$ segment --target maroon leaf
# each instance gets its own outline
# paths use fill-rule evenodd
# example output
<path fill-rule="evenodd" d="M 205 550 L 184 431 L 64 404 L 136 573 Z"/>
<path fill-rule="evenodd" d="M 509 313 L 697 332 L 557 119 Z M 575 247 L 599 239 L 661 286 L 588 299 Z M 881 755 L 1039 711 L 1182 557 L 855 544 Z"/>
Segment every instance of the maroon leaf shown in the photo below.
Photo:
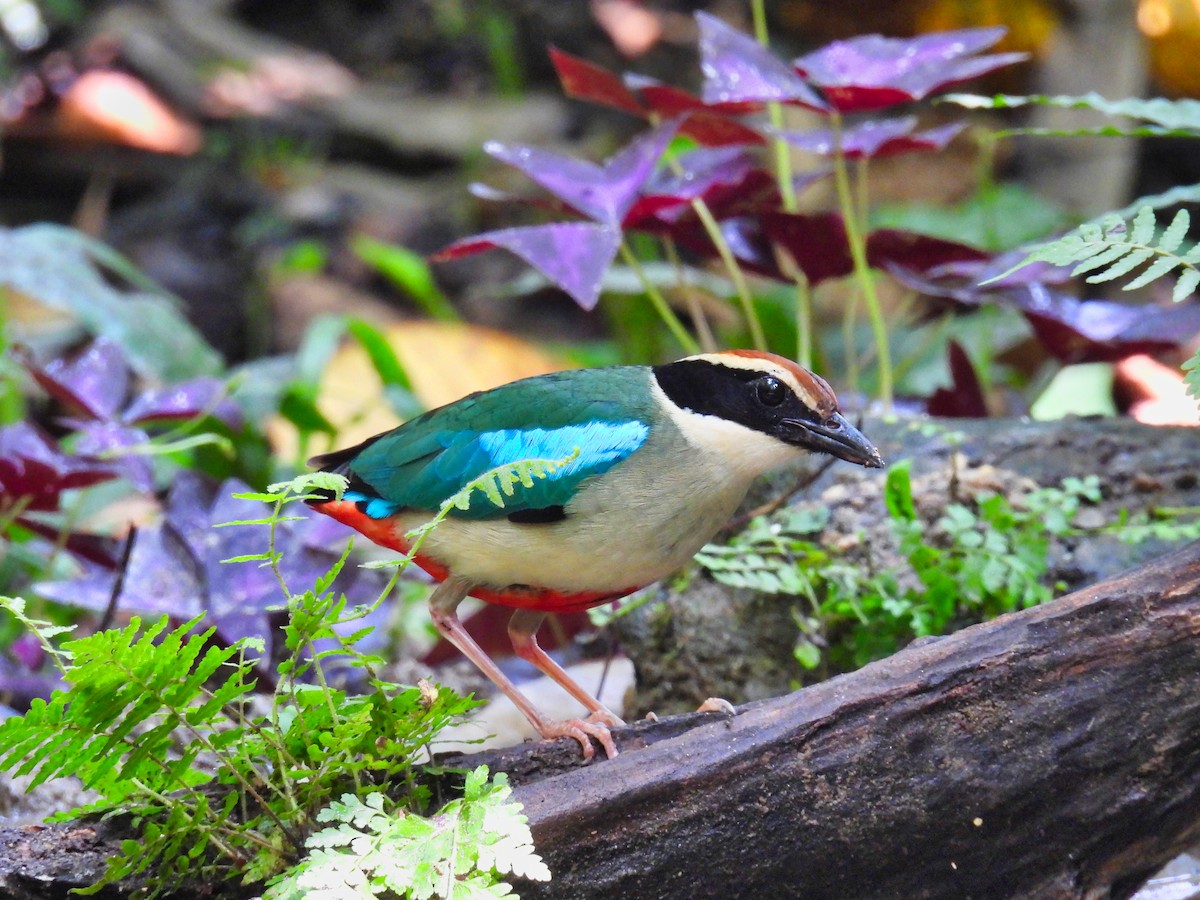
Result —
<path fill-rule="evenodd" d="M 8 506 L 23 498 L 28 498 L 28 511 L 57 509 L 60 495 L 65 490 L 87 486 L 116 477 L 117 473 L 113 466 L 91 459 L 66 455 L 34 426 L 23 421 L 0 429 L 0 505 Z"/>
<path fill-rule="evenodd" d="M 915 116 L 892 119 L 866 122 L 844 132 L 841 137 L 841 145 L 844 156 L 851 159 L 884 157 L 903 153 L 942 150 L 966 125 L 957 123 L 917 133 L 911 133 L 917 122 Z M 816 154 L 830 156 L 836 152 L 837 144 L 834 133 L 831 129 L 801 133 L 782 133 L 781 137 L 792 145 Z"/>
<path fill-rule="evenodd" d="M 699 98 L 682 89 L 642 75 L 628 74 L 625 78 L 626 83 L 659 118 L 680 120 L 679 133 L 692 138 L 704 146 L 714 147 L 733 146 L 757 146 L 765 143 L 764 137 L 756 130 L 738 121 L 735 116 L 755 111 L 759 104 L 733 103 L 707 104 Z"/>
<path fill-rule="evenodd" d="M 23 515 L 16 520 L 22 527 L 56 545 L 60 544 L 78 558 L 108 569 L 115 568 L 118 561 L 119 543 L 115 538 L 80 532 L 73 532 L 67 535 L 64 543 L 61 525 L 47 523 Z"/>
<path fill-rule="evenodd" d="M 573 298 L 585 309 L 593 309 L 598 301 L 602 279 L 618 250 L 622 238 L 620 229 L 586 223 L 554 223 L 545 225 L 520 227 L 484 233 L 454 243 L 434 256 L 435 260 L 443 261 L 494 248 L 503 248 L 517 255 L 536 268 Z"/>
<path fill-rule="evenodd" d="M 129 388 L 129 368 L 124 354 L 116 344 L 105 338 L 98 338 L 75 357 L 55 359 L 43 367 L 39 367 L 26 356 L 22 362 L 39 385 L 58 401 L 79 412 L 97 419 L 108 419 L 113 417 L 127 396 Z"/>
<path fill-rule="evenodd" d="M 619 109 L 642 118 L 646 118 L 646 112 L 618 75 L 589 61 L 572 55 L 552 46 L 549 50 L 550 59 L 557 73 L 564 92 L 568 96 Z"/>
<path fill-rule="evenodd" d="M 904 39 L 870 35 L 832 43 L 821 49 L 796 59 L 793 64 L 798 72 L 818 87 L 829 101 L 843 112 L 868 111 L 920 99 L 940 89 L 963 82 L 1027 58 L 1024 53 L 1004 53 L 978 57 L 973 55 L 996 43 L 1005 34 L 1002 27 L 943 32 Z"/>
<path fill-rule="evenodd" d="M 792 68 L 751 37 L 734 29 L 719 19 L 706 13 L 698 12 L 696 18 L 700 31 L 699 47 L 704 80 L 702 99 L 707 103 L 734 103 L 776 101 L 803 106 L 816 110 L 828 110 L 829 106 Z"/>
<path fill-rule="evenodd" d="M 951 388 L 941 387 L 934 391 L 927 403 L 927 411 L 930 415 L 950 417 L 975 418 L 987 417 L 988 412 L 982 388 L 974 367 L 964 349 L 958 341 L 951 339 L 948 349 L 948 358 L 952 384 Z"/>
<path fill-rule="evenodd" d="M 702 148 L 679 155 L 676 160 L 679 172 L 662 169 L 647 184 L 640 197 L 627 215 L 623 224 L 627 228 L 634 227 L 640 221 L 654 216 L 671 219 L 676 217 L 664 215 L 664 211 L 690 207 L 692 201 L 702 197 L 711 209 L 718 204 L 719 195 L 740 192 L 755 173 L 761 171 L 755 158 L 741 148 Z"/>
<path fill-rule="evenodd" d="M 779 212 L 766 214 L 761 217 L 763 233 L 789 254 L 813 286 L 829 279 L 845 276 L 854 270 L 842 216 L 834 213 L 810 214 L 792 214 Z"/>
<path fill-rule="evenodd" d="M 679 132 L 703 145 L 713 147 L 738 146 L 752 146 L 765 144 L 765 138 L 757 131 L 725 115 L 704 110 L 699 110 L 685 114 L 681 121 Z"/>
<path fill-rule="evenodd" d="M 877 229 L 867 236 L 867 260 L 872 267 L 890 269 L 895 265 L 926 272 L 938 266 L 955 263 L 982 263 L 991 259 L 988 253 L 968 245 L 917 233 L 894 229 Z"/>
<path fill-rule="evenodd" d="M 618 227 L 643 186 L 653 173 L 654 168 L 677 128 L 677 122 L 668 122 L 637 138 L 601 166 L 541 149 L 529 147 L 510 147 L 494 142 L 485 143 L 485 151 L 494 157 L 513 166 L 584 215 L 604 225 Z"/>

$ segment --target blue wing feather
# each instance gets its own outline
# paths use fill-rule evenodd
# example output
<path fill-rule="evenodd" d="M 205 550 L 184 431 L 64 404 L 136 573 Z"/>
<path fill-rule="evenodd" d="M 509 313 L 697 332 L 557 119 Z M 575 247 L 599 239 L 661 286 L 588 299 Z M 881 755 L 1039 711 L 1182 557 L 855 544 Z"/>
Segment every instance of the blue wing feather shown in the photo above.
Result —
<path fill-rule="evenodd" d="M 364 503 L 365 514 L 380 519 L 404 509 L 436 510 L 446 498 L 489 470 L 526 459 L 561 459 L 579 451 L 576 459 L 528 487 L 518 482 L 502 508 L 492 504 L 482 493 L 474 496 L 469 510 L 452 510 L 451 515 L 473 519 L 501 518 L 520 511 L 567 505 L 586 479 L 602 474 L 641 447 L 650 434 L 644 410 L 630 410 L 628 383 L 618 381 L 613 400 L 595 399 L 595 394 L 580 404 L 572 373 L 520 382 L 471 398 L 419 418 L 368 443 L 340 459 L 336 469 L 352 477 L 347 499 Z M 529 424 L 529 400 L 541 401 L 542 424 Z M 632 378 L 637 370 L 601 370 Z M 443 427 L 456 421 L 477 427 Z M 560 404 L 547 413 L 547 398 Z M 589 384 L 593 391 L 597 388 L 594 377 Z"/>

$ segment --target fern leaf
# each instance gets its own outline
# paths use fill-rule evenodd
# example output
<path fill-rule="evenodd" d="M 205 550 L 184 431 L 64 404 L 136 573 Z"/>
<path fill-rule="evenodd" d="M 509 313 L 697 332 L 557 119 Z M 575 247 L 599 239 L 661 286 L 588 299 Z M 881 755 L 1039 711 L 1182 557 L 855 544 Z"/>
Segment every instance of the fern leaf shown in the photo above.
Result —
<path fill-rule="evenodd" d="M 1129 242 L 1135 244 L 1147 245 L 1153 242 L 1157 223 L 1153 210 L 1148 207 L 1142 207 L 1135 216 Z"/>
<path fill-rule="evenodd" d="M 1180 302 L 1193 294 L 1200 285 L 1200 270 L 1192 268 L 1184 271 L 1180 276 L 1173 291 L 1173 301 Z"/>
<path fill-rule="evenodd" d="M 1150 205 L 1142 205 L 1135 214 L 1131 226 L 1118 216 L 1108 215 L 1101 220 L 1083 224 L 1073 233 L 1031 248 L 1024 259 L 1005 272 L 988 280 L 992 282 L 1005 277 L 1030 262 L 1041 261 L 1060 266 L 1073 266 L 1071 276 L 1087 275 L 1088 284 L 1118 280 L 1153 259 L 1149 266 L 1123 286 L 1124 291 L 1142 288 L 1179 268 L 1183 269 L 1173 290 L 1173 299 L 1177 302 L 1192 294 L 1200 284 L 1200 243 L 1185 246 L 1185 236 L 1191 220 L 1186 210 L 1180 210 L 1165 230 L 1158 232 L 1154 211 Z"/>
<path fill-rule="evenodd" d="M 1154 256 L 1154 250 L 1147 248 L 1131 248 L 1129 252 L 1107 269 L 1091 276 L 1086 279 L 1088 283 L 1101 283 L 1114 280 L 1128 273 Z"/>
<path fill-rule="evenodd" d="M 1178 249 L 1186 236 L 1190 223 L 1190 215 L 1186 209 L 1180 209 L 1175 216 L 1170 224 L 1161 236 L 1158 242 L 1158 247 L 1162 252 L 1173 253 Z M 1149 211 L 1149 206 L 1141 208 Z"/>
<path fill-rule="evenodd" d="M 1187 384 L 1188 393 L 1200 403 L 1200 351 L 1184 362 L 1182 367 L 1185 374 L 1185 380 Z"/>
<path fill-rule="evenodd" d="M 1141 288 L 1161 278 L 1183 263 L 1181 259 L 1171 256 L 1161 256 L 1137 277 L 1123 286 L 1123 290 L 1128 291 Z"/>
<path fill-rule="evenodd" d="M 1076 265 L 1072 270 L 1071 275 L 1075 277 L 1097 270 L 1103 270 L 1130 252 L 1133 248 L 1125 244 L 1106 248 L 1100 247 L 1101 251 L 1087 260 Z"/>

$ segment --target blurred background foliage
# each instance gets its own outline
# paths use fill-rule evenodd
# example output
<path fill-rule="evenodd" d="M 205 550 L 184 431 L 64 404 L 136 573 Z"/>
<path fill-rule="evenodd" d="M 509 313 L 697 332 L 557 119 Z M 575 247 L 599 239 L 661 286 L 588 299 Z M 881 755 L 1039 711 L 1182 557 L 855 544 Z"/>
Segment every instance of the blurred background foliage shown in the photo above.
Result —
<path fill-rule="evenodd" d="M 301 470 L 308 455 L 352 442 L 474 390 L 567 366 L 666 360 L 697 346 L 763 346 L 810 359 L 856 413 L 882 396 L 902 414 L 997 416 L 1128 415 L 1155 423 L 1196 424 L 1197 412 L 1178 367 L 1196 351 L 1196 299 L 1173 305 L 1169 280 L 1121 295 L 1121 283 L 1090 285 L 1063 275 L 1042 307 L 931 274 L 933 262 L 987 265 L 1150 193 L 1196 202 L 1199 82 L 1200 12 L 1193 0 L 791 0 L 766 4 L 770 48 L 784 61 L 872 32 L 897 39 L 1003 26 L 987 53 L 1027 55 L 954 91 L 1174 98 L 1181 124 L 1154 137 L 1078 137 L 1087 127 L 1135 130 L 1125 119 L 1042 106 L 974 111 L 927 100 L 899 104 L 914 138 L 961 123 L 947 142 L 858 157 L 796 145 L 786 151 L 788 170 L 803 180 L 787 213 L 808 229 L 788 251 L 734 276 L 709 245 L 663 242 L 659 233 L 627 231 L 627 251 L 604 273 L 595 310 L 513 255 L 494 252 L 430 259 L 464 237 L 561 218 L 563 202 L 540 195 L 494 149 L 532 147 L 597 164 L 645 133 L 645 122 L 618 110 L 565 97 L 548 46 L 614 73 L 630 72 L 700 94 L 697 11 L 748 35 L 755 30 L 752 4 L 738 0 L 579 0 L 329 0 L 311 5 L 272 0 L 0 0 L 0 477 L 5 544 L 0 591 L 17 593 L 89 579 L 88 607 L 101 616 L 123 590 L 113 579 L 143 531 L 182 570 L 206 565 L 184 522 L 210 517 L 213 484 L 263 486 Z M 807 135 L 830 127 L 829 113 L 797 105 L 779 111 L 781 129 Z M 863 231 L 864 266 L 840 244 L 826 252 L 821 241 L 849 222 Z M 701 146 L 677 135 L 667 148 L 662 180 Z M 871 124 L 873 112 L 848 111 L 833 130 Z M 792 277 L 833 257 L 828 276 Z M 776 175 L 781 160 L 766 148 L 757 158 Z M 829 174 L 845 162 L 847 191 Z M 196 473 L 211 487 L 184 490 Z M 869 243 L 881 231 L 902 241 Z"/>

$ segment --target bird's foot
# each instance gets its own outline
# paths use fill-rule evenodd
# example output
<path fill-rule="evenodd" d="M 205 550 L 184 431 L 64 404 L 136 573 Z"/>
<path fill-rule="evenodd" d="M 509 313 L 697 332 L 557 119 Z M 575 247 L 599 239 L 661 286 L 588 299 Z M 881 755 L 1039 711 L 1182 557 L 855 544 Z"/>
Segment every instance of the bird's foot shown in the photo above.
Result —
<path fill-rule="evenodd" d="M 731 716 L 736 715 L 736 709 L 730 702 L 722 698 L 709 697 L 698 707 L 697 712 L 719 712 Z"/>
<path fill-rule="evenodd" d="M 585 760 L 590 761 L 594 755 L 593 739 L 603 748 L 608 759 L 616 758 L 618 752 L 613 741 L 610 729 L 624 724 L 621 719 L 610 713 L 603 711 L 592 712 L 586 719 L 572 719 L 554 722 L 544 722 L 540 724 L 539 730 L 543 738 L 548 740 L 563 737 L 569 737 L 576 740 L 580 743 Z"/>

